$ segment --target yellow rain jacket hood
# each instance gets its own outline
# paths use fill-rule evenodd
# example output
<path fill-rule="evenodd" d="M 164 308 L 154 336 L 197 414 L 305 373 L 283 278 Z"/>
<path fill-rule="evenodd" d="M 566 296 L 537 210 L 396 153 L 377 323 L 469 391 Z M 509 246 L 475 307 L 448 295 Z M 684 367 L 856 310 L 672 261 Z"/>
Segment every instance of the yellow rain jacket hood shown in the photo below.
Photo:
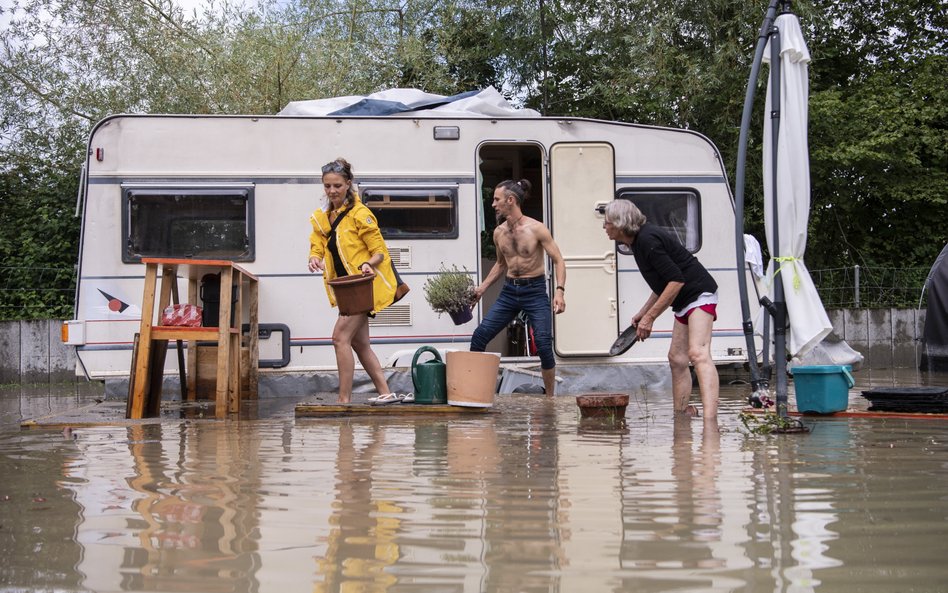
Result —
<path fill-rule="evenodd" d="M 357 194 L 352 206 L 336 228 L 336 242 L 340 257 L 346 270 L 335 270 L 332 256 L 328 251 L 327 245 L 331 227 L 329 220 L 329 206 L 314 211 L 310 218 L 313 230 L 310 236 L 310 257 L 320 257 L 325 265 L 323 278 L 330 304 L 334 307 L 338 304 L 333 290 L 328 281 L 341 276 L 360 274 L 360 266 L 376 254 L 382 254 L 384 259 L 380 265 L 376 267 L 376 276 L 373 282 L 374 302 L 374 312 L 379 312 L 393 303 L 396 289 L 396 281 L 393 266 L 375 216 L 369 208 L 362 203 Z"/>

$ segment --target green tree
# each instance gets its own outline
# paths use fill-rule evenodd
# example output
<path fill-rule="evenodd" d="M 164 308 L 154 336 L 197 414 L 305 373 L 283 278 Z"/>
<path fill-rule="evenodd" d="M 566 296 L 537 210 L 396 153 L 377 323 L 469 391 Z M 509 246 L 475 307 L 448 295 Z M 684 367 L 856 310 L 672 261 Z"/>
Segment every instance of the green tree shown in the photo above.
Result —
<path fill-rule="evenodd" d="M 870 4 L 841 1 L 816 3 L 806 27 L 814 60 L 811 70 L 810 136 L 813 209 L 807 258 L 811 267 L 872 266 L 902 267 L 930 265 L 948 240 L 944 219 L 948 218 L 948 94 L 946 90 L 948 13 L 944 3 L 921 0 L 884 1 Z"/>
<path fill-rule="evenodd" d="M 6 267 L 0 288 L 15 287 L 17 294 L 2 292 L 6 316 L 39 317 L 64 314 L 60 301 L 47 307 L 21 308 L 31 288 L 55 290 L 70 297 L 71 274 L 50 280 L 46 266 L 76 261 L 79 221 L 73 217 L 80 168 L 85 156 L 85 141 L 92 126 L 111 113 L 275 113 L 291 100 L 364 93 L 408 84 L 444 92 L 456 92 L 458 71 L 452 73 L 441 55 L 442 44 L 449 40 L 434 34 L 436 22 L 452 5 L 434 0 L 367 0 L 356 3 L 332 0 L 288 2 L 266 1 L 254 7 L 208 4 L 205 11 L 186 14 L 171 0 L 24 0 L 2 10 L 8 24 L 0 33 L 0 210 L 4 220 L 0 241 L 5 262 L 18 262 L 18 268 Z"/>
<path fill-rule="evenodd" d="M 855 265 L 924 266 L 931 262 L 945 243 L 947 183 L 945 149 L 945 60 L 948 24 L 944 3 L 927 0 L 883 0 L 869 5 L 851 0 L 814 0 L 795 2 L 813 60 L 810 66 L 810 138 L 813 206 L 807 258 L 811 268 Z M 641 0 L 584 0 L 545 3 L 538 1 L 464 3 L 468 23 L 483 27 L 479 37 L 504 40 L 503 44 L 482 45 L 476 49 L 482 63 L 491 63 L 500 80 L 493 82 L 549 115 L 572 115 L 695 129 L 711 138 L 720 149 L 730 178 L 734 177 L 740 120 L 748 73 L 766 3 L 748 3 L 735 0 L 686 0 L 664 4 Z M 763 240 L 761 145 L 766 67 L 757 83 L 754 123 L 750 131 L 746 191 L 748 230 Z M 496 20 L 478 18 L 482 14 L 497 14 Z M 542 5 L 545 27 L 539 26 Z"/>
<path fill-rule="evenodd" d="M 41 154 L 34 158 L 7 152 L 0 155 L 0 263 L 0 319 L 66 318 L 72 315 L 75 281 L 75 268 L 78 252 L 79 229 L 73 216 L 75 198 L 78 187 L 78 162 L 60 162 Z M 43 137 L 49 154 L 73 155 L 61 145 L 73 145 L 77 131 L 74 126 L 63 125 L 57 131 L 59 135 Z M 71 174 L 63 175 L 63 170 L 69 170 Z"/>
<path fill-rule="evenodd" d="M 856 264 L 872 266 L 913 266 L 930 264 L 948 240 L 948 124 L 948 91 L 944 82 L 948 77 L 948 57 L 930 56 L 874 72 L 858 84 L 815 92 L 810 111 L 813 193 L 813 218 L 808 261 L 821 268 Z"/>

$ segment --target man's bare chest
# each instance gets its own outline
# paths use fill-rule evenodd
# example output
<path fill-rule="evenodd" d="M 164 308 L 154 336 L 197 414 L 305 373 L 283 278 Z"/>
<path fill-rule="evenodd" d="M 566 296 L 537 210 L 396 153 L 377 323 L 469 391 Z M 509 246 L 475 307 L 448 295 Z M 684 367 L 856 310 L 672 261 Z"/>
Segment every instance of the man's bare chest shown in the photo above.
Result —
<path fill-rule="evenodd" d="M 539 251 L 539 243 L 533 234 L 521 230 L 512 232 L 504 231 L 498 238 L 497 247 L 506 258 L 535 258 Z"/>

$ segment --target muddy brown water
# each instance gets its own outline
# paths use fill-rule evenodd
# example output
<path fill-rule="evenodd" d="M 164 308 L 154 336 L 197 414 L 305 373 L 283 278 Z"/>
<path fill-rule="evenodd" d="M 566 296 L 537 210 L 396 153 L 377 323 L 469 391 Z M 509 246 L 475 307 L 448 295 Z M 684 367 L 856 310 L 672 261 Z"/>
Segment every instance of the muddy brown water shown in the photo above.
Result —
<path fill-rule="evenodd" d="M 0 396 L 0 591 L 226 591 L 329 592 L 728 591 L 943 592 L 948 582 L 948 420 L 808 418 L 809 435 L 758 436 L 745 431 L 737 416 L 749 393 L 746 385 L 724 385 L 719 431 L 705 430 L 701 420 L 673 421 L 668 393 L 633 389 L 624 424 L 581 421 L 573 397 L 500 395 L 492 414 L 470 418 L 388 417 L 293 419 L 294 400 L 276 398 L 256 420 L 223 421 L 192 419 L 133 426 L 19 430 L 20 420 L 92 403 L 100 395 L 90 385 L 49 388 L 4 387 Z M 922 375 L 910 370 L 863 371 L 850 397 L 852 407 L 866 408 L 859 390 L 883 386 L 948 385 L 948 376 Z"/>

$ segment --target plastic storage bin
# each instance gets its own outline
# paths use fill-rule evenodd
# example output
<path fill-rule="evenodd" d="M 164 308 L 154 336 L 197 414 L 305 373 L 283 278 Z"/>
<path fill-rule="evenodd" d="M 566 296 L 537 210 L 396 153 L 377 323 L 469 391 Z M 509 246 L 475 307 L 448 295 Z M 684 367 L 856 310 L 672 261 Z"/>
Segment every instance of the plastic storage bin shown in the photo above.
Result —
<path fill-rule="evenodd" d="M 799 366 L 792 369 L 797 408 L 799 412 L 808 413 L 832 413 L 846 410 L 848 406 L 848 392 L 855 384 L 849 365 L 822 365 L 818 366 Z"/>

